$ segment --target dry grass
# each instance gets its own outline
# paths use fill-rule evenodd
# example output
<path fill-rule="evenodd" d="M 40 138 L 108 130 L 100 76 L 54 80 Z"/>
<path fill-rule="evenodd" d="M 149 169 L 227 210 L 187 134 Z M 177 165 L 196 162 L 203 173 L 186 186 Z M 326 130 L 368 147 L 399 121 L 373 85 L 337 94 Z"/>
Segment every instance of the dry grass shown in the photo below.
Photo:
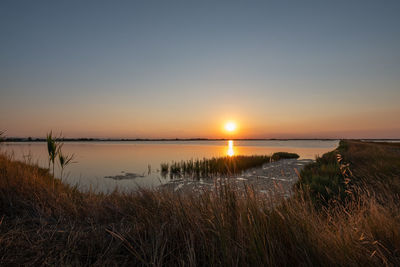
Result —
<path fill-rule="evenodd" d="M 95 194 L 91 192 L 82 193 L 55 180 L 53 190 L 53 177 L 44 169 L 13 161 L 3 155 L 0 159 L 0 265 L 119 265 L 162 265 L 181 266 L 185 265 L 254 266 L 264 265 L 289 266 L 298 265 L 345 266 L 400 265 L 400 204 L 398 195 L 391 190 L 386 191 L 386 195 L 374 193 L 368 185 L 354 185 L 352 189 L 354 193 L 343 201 L 332 200 L 322 207 L 315 207 L 309 196 L 310 191 L 300 192 L 289 199 L 265 195 L 248 188 L 243 191 L 235 191 L 228 185 L 222 186 L 215 192 L 206 191 L 201 194 L 178 194 L 166 191 L 153 191 L 145 190 L 128 194 L 117 192 L 109 195 Z M 346 151 L 352 151 L 351 141 Z"/>

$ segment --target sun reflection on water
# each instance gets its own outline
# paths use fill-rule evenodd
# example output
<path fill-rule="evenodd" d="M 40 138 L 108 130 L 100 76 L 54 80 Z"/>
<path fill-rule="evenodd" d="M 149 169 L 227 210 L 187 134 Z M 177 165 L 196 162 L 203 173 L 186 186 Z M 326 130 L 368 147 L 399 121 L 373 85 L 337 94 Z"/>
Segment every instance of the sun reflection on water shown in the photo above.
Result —
<path fill-rule="evenodd" d="M 233 140 L 229 140 L 228 142 L 228 146 L 227 155 L 230 156 L 234 156 L 235 152 L 234 151 Z"/>

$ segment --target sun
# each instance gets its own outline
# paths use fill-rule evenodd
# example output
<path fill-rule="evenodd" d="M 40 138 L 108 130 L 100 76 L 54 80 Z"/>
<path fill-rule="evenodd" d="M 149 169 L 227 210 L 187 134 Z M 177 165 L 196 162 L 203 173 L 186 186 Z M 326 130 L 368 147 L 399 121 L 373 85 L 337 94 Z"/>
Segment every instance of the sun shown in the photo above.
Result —
<path fill-rule="evenodd" d="M 235 122 L 227 122 L 225 125 L 225 130 L 229 132 L 233 132 L 235 131 L 237 127 Z"/>

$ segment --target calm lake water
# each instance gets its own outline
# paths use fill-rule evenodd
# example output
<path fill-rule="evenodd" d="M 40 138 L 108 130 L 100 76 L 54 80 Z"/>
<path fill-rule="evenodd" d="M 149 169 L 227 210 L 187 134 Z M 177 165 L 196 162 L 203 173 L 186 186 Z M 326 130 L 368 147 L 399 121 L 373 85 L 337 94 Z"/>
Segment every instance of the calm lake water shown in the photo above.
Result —
<path fill-rule="evenodd" d="M 117 187 L 121 190 L 135 190 L 138 186 L 145 187 L 154 187 L 169 181 L 162 177 L 159 171 L 161 162 L 168 163 L 175 161 L 206 158 L 230 155 L 269 155 L 277 151 L 293 152 L 299 154 L 302 159 L 315 159 L 315 155 L 321 155 L 338 147 L 338 141 L 302 140 L 290 140 L 288 141 L 163 141 L 157 142 L 153 141 L 123 142 L 65 142 L 62 150 L 66 153 L 75 155 L 74 163 L 66 168 L 63 181 L 73 185 L 77 184 L 82 191 L 91 188 L 96 191 L 109 192 Z M 2 145 L 1 150 L 13 155 L 14 159 L 36 163 L 47 168 L 48 164 L 47 148 L 45 142 L 17 143 L 8 142 Z M 136 173 L 144 176 L 131 179 L 117 180 L 105 177 L 110 176 L 124 175 L 127 173 Z M 56 167 L 56 177 L 60 172 Z"/>

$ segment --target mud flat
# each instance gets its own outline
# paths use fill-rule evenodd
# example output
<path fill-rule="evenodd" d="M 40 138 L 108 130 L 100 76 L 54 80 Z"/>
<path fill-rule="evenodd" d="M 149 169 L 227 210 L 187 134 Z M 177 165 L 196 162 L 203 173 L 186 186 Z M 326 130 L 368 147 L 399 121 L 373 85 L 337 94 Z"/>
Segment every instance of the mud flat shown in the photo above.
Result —
<path fill-rule="evenodd" d="M 277 190 L 286 196 L 290 196 L 291 189 L 298 179 L 297 172 L 300 172 L 303 167 L 314 160 L 309 159 L 284 159 L 278 161 L 264 164 L 262 167 L 250 169 L 246 171 L 241 175 L 227 178 L 208 178 L 196 180 L 184 178 L 174 180 L 161 186 L 160 188 L 172 190 L 176 192 L 193 193 L 191 192 L 199 193 L 205 190 L 213 190 L 217 188 L 222 184 L 229 183 L 233 186 L 243 189 L 245 185 L 251 186 L 255 189 L 263 193 L 269 193 Z"/>

